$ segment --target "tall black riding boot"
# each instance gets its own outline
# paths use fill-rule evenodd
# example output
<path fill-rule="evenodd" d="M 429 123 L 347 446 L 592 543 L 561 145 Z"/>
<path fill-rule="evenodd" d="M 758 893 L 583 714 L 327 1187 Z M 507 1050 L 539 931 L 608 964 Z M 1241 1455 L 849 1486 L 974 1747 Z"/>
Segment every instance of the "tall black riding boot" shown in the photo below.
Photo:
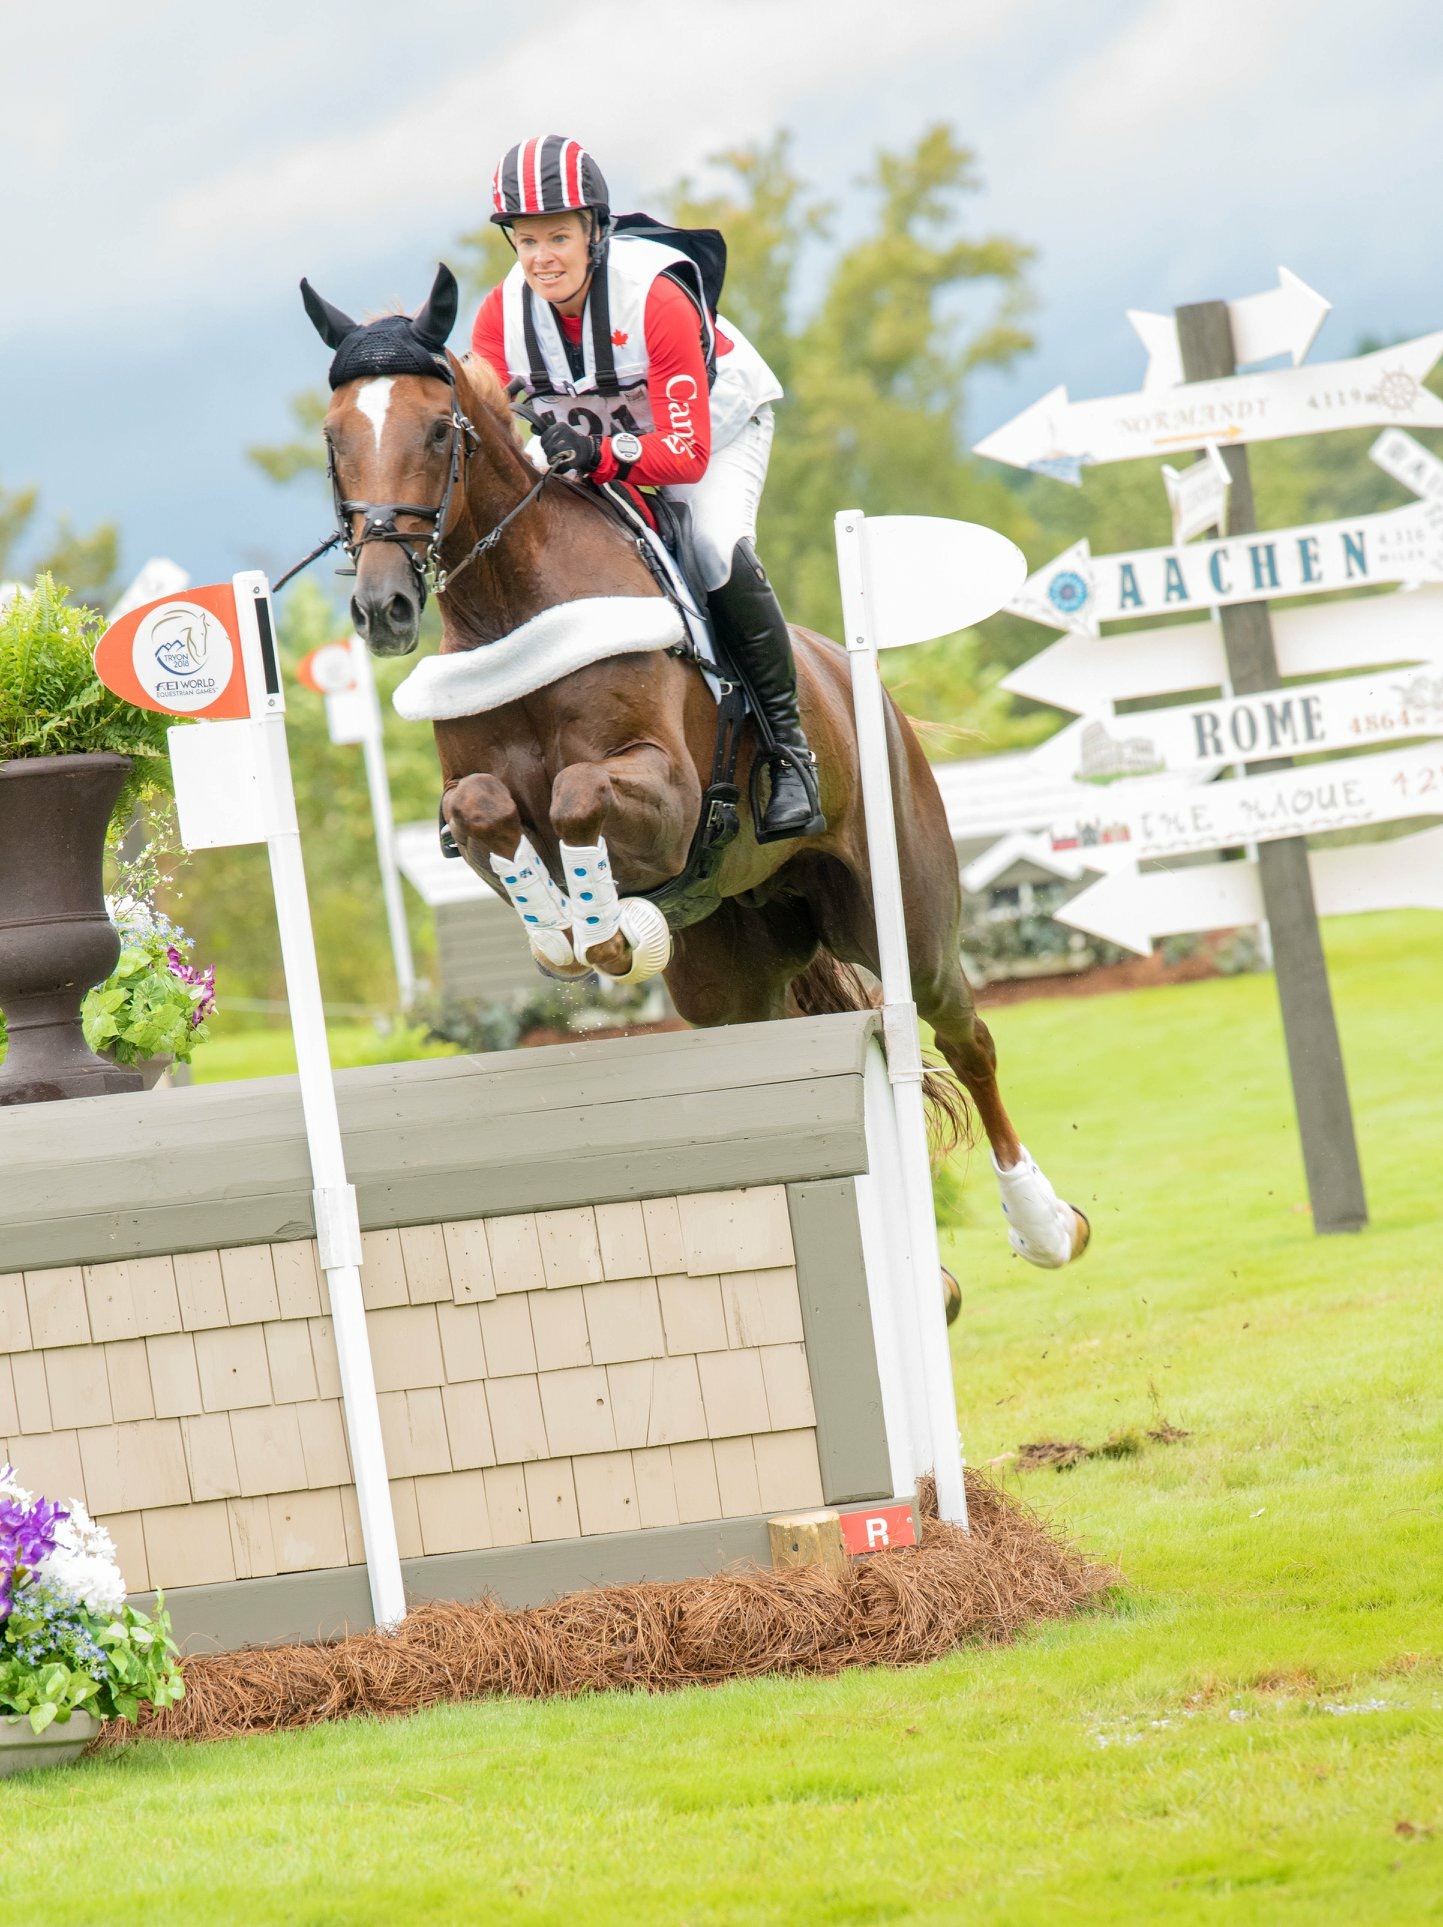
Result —
<path fill-rule="evenodd" d="M 771 771 L 771 794 L 758 833 L 763 842 L 823 833 L 827 826 L 817 790 L 816 763 L 801 726 L 791 640 L 781 607 L 749 540 L 736 543 L 728 581 L 708 594 L 709 605 L 742 680 L 763 715 L 774 744 L 767 754 Z"/>

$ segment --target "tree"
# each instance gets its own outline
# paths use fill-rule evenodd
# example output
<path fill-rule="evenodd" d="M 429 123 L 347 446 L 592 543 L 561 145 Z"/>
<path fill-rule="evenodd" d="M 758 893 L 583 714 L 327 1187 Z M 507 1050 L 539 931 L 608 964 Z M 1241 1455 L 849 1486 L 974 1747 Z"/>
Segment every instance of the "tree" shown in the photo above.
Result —
<path fill-rule="evenodd" d="M 102 522 L 84 535 L 74 529 L 68 516 L 61 513 L 47 551 L 22 560 L 25 541 L 32 527 L 39 504 L 39 491 L 34 486 L 13 490 L 0 486 L 0 580 L 27 580 L 44 571 L 67 588 L 78 603 L 104 610 L 114 600 L 119 551 L 118 526 L 112 521 Z"/>

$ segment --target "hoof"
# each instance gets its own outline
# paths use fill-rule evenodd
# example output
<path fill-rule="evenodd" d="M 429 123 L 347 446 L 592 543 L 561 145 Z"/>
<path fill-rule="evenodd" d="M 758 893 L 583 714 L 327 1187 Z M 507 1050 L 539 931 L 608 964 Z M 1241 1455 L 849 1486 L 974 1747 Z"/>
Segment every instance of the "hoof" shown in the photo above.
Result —
<path fill-rule="evenodd" d="M 946 1319 L 948 1327 L 956 1322 L 962 1309 L 962 1296 L 959 1283 L 953 1274 L 945 1267 L 941 1267 L 941 1279 Z"/>
<path fill-rule="evenodd" d="M 1074 1261 L 1082 1256 L 1089 1247 L 1091 1236 L 1091 1228 L 1089 1218 L 1076 1207 L 1069 1205 L 1075 1221 L 1074 1225 L 1071 1256 Z"/>
<path fill-rule="evenodd" d="M 576 981 L 590 974 L 590 966 L 577 960 L 568 937 L 564 931 L 552 929 L 541 929 L 527 934 L 532 955 L 544 974 L 561 981 Z"/>
<path fill-rule="evenodd" d="M 661 910 L 651 902 L 638 898 L 624 898 L 621 904 L 620 932 L 632 949 L 632 964 L 626 972 L 610 979 L 618 984 L 631 984 L 646 981 L 660 974 L 670 961 L 672 950 L 671 931 Z"/>

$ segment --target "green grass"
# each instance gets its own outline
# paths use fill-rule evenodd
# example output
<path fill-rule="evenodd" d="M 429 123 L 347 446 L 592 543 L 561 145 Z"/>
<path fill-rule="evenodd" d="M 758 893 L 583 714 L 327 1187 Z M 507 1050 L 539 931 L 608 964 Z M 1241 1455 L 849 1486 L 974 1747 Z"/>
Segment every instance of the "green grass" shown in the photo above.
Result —
<path fill-rule="evenodd" d="M 1038 1002 L 996 1014 L 1005 1090 L 1031 1150 L 1094 1219 L 1095 1247 L 1074 1271 L 1037 1274 L 1008 1256 L 981 1156 L 968 1189 L 975 1223 L 946 1241 L 968 1301 L 954 1338 L 964 1435 L 975 1462 L 1046 1436 L 1096 1443 L 1162 1413 L 1190 1434 L 1178 1443 L 1012 1480 L 1061 1527 L 1122 1572 L 1125 1590 L 1103 1611 L 1038 1631 L 1007 1651 L 968 1651 L 925 1670 L 743 1685 L 655 1700 L 445 1707 L 394 1725 L 359 1724 L 201 1749 L 147 1747 L 6 1787 L 0 1890 L 54 1927 L 89 1922 L 752 1922 L 1415 1922 L 1443 1917 L 1443 1491 L 1436 1187 L 1443 1142 L 1443 917 L 1398 915 L 1338 922 L 1327 935 L 1374 1223 L 1362 1237 L 1315 1239 L 1309 1223 L 1271 980 L 1247 978 L 1090 1001 Z"/>
<path fill-rule="evenodd" d="M 294 1074 L 296 1067 L 294 1044 L 289 1026 L 236 1025 L 222 1030 L 198 1050 L 191 1066 L 193 1083 L 206 1083 Z M 455 1054 L 453 1046 L 424 1042 L 424 1029 L 398 1025 L 383 1035 L 373 1024 L 333 1022 L 326 1027 L 334 1069 L 342 1069 Z"/>

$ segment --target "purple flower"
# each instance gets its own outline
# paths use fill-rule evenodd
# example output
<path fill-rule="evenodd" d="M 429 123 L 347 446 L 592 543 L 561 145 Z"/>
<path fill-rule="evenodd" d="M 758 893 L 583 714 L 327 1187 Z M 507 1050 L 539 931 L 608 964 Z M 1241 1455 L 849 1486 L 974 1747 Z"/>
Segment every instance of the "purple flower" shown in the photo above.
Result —
<path fill-rule="evenodd" d="M 0 1564 L 12 1569 L 18 1565 L 30 1571 L 57 1548 L 57 1526 L 71 1514 L 55 1502 L 40 1498 L 28 1506 L 7 1494 L 0 1496 Z"/>
<path fill-rule="evenodd" d="M 187 963 L 178 948 L 172 944 L 166 952 L 168 966 L 172 974 L 199 992 L 191 1019 L 191 1028 L 197 1028 L 211 1012 L 215 1004 L 214 965 L 202 971 Z"/>

